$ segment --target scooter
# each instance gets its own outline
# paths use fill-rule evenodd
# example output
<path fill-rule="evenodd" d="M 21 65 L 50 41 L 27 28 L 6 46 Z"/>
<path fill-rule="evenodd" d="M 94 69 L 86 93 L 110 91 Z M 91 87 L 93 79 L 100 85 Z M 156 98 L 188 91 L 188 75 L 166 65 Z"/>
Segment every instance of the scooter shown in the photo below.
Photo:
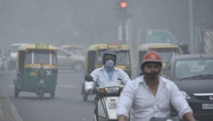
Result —
<path fill-rule="evenodd" d="M 116 109 L 117 104 L 120 94 L 124 87 L 125 86 L 121 85 L 121 82 L 116 81 L 112 81 L 110 82 L 106 82 L 100 85 L 98 85 L 96 84 L 95 92 L 96 92 L 95 104 L 95 108 L 93 121 L 115 121 L 117 120 Z"/>
<path fill-rule="evenodd" d="M 173 117 L 167 118 L 153 117 L 149 120 L 152 121 L 181 121 L 177 118 L 179 117 Z"/>

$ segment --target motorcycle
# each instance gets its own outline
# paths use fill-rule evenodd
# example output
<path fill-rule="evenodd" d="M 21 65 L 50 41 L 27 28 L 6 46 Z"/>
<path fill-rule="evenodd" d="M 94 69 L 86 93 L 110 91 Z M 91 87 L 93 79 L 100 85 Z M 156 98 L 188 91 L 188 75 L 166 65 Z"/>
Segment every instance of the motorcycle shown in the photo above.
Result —
<path fill-rule="evenodd" d="M 96 84 L 95 90 L 94 92 L 96 93 L 95 104 L 95 108 L 93 121 L 115 121 L 117 120 L 116 109 L 117 104 L 120 94 L 124 87 L 125 86 L 121 85 L 121 82 L 115 81 L 107 82 L 107 81 L 99 85 Z"/>

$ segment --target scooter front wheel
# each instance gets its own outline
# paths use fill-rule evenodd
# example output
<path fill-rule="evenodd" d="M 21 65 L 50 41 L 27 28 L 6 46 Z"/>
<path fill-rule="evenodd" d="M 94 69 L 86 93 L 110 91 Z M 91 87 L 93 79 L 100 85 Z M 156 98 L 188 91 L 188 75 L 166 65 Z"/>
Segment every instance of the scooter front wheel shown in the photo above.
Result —
<path fill-rule="evenodd" d="M 17 98 L 19 96 L 19 92 L 20 92 L 18 88 L 16 86 L 14 89 L 14 96 Z"/>

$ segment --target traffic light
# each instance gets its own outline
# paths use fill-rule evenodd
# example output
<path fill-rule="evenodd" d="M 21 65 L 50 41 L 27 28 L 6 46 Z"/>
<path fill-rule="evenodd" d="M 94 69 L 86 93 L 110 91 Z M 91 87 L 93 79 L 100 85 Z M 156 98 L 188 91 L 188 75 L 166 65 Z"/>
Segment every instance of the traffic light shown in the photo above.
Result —
<path fill-rule="evenodd" d="M 127 2 L 125 1 L 121 1 L 120 3 L 120 7 L 124 9 L 126 9 L 127 5 Z"/>
<path fill-rule="evenodd" d="M 117 10 L 116 14 L 116 18 L 121 19 L 127 19 L 132 17 L 133 16 L 129 13 L 128 12 L 128 8 L 129 8 L 127 0 L 118 0 L 116 6 L 116 12 Z"/>

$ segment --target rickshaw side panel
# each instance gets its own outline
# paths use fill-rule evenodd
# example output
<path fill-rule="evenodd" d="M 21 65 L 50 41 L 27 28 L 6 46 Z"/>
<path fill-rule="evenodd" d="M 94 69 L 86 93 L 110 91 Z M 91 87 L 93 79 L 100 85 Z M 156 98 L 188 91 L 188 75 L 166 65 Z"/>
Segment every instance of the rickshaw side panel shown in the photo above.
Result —
<path fill-rule="evenodd" d="M 55 90 L 56 90 L 57 80 L 57 74 L 58 76 L 57 72 L 58 73 L 57 69 L 46 69 L 46 74 L 45 78 L 46 82 L 45 80 L 46 88 L 45 87 L 46 91 L 45 89 L 46 92 L 51 92 Z"/>
<path fill-rule="evenodd" d="M 21 89 L 22 91 L 35 92 L 36 90 L 36 83 L 38 79 L 37 74 L 37 73 L 36 69 L 28 68 L 26 68 L 22 75 L 23 76 L 21 82 Z"/>

